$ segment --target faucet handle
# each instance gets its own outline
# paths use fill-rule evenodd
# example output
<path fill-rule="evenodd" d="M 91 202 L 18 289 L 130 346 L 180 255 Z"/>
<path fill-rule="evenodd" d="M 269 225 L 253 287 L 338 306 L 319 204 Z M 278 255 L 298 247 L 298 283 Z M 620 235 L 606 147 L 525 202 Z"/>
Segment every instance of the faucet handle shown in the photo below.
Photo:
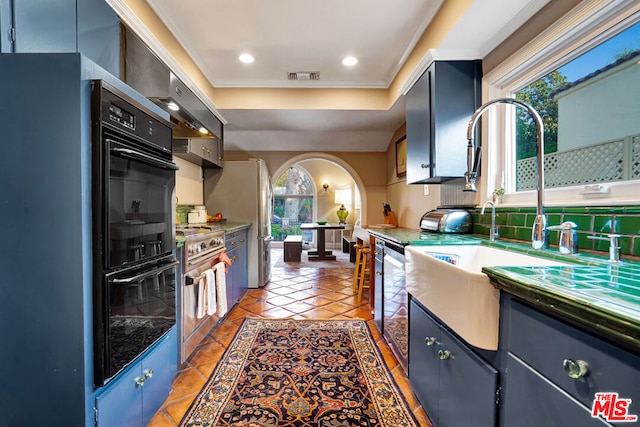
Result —
<path fill-rule="evenodd" d="M 605 234 L 606 237 L 600 236 L 587 236 L 587 238 L 595 240 L 602 240 L 610 242 L 609 253 L 609 261 L 614 262 L 619 262 L 620 256 L 620 250 L 619 239 L 622 235 L 613 233 L 611 234 Z"/>
<path fill-rule="evenodd" d="M 551 226 L 546 227 L 550 230 L 569 230 L 577 228 L 577 224 L 571 221 L 566 221 L 562 223 L 563 224 L 552 226 Z"/>
<path fill-rule="evenodd" d="M 558 247 L 560 253 L 566 255 L 574 254 L 578 252 L 578 241 L 576 227 L 577 229 L 577 224 L 571 221 L 566 221 L 561 224 L 554 226 L 548 226 L 547 229 L 552 230 L 560 230 L 559 246 Z"/>

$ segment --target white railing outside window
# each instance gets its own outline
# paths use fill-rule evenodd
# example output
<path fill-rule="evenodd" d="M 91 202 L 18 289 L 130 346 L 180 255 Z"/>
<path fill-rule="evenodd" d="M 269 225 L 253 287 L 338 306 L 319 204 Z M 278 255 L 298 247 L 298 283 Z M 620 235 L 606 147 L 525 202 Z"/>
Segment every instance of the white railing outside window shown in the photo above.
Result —
<path fill-rule="evenodd" d="M 547 154 L 544 159 L 545 183 L 545 188 L 563 187 L 639 179 L 640 175 L 640 135 L 634 135 L 623 139 L 571 150 Z M 534 190 L 537 184 L 536 171 L 536 156 L 517 161 L 516 168 L 516 191 Z"/>

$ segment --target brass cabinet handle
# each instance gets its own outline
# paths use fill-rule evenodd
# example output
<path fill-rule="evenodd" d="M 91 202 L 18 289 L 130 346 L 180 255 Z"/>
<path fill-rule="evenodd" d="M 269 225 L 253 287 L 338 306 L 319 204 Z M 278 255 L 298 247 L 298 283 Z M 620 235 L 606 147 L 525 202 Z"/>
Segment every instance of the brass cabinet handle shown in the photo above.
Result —
<path fill-rule="evenodd" d="M 565 371 L 570 378 L 576 379 L 581 378 L 587 376 L 589 371 L 587 362 L 581 360 L 565 359 L 563 362 L 563 366 Z"/>
<path fill-rule="evenodd" d="M 143 376 L 134 378 L 135 386 L 136 388 L 141 387 L 143 387 L 146 381 L 154 375 L 154 369 L 150 368 L 143 371 Z"/>
<path fill-rule="evenodd" d="M 442 360 L 446 360 L 450 358 L 451 356 L 451 352 L 447 350 L 439 350 L 438 353 L 439 359 Z"/>

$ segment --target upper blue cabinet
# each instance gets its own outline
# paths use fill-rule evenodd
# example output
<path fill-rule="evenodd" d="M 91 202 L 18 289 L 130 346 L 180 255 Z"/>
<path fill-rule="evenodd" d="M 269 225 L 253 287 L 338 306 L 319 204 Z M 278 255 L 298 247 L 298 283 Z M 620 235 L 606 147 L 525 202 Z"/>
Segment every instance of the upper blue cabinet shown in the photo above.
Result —
<path fill-rule="evenodd" d="M 0 29 L 1 33 L 0 46 L 3 53 L 69 53 L 80 52 L 114 75 L 119 77 L 120 69 L 119 61 L 120 49 L 120 20 L 113 10 L 102 0 L 13 0 L 15 1 L 0 0 Z"/>
<path fill-rule="evenodd" d="M 472 114 L 481 104 L 481 92 L 482 64 L 480 60 L 471 61 L 434 61 L 427 69 L 406 95 L 407 168 L 407 184 L 439 183 L 456 178 L 463 177 L 467 166 L 467 149 L 466 130 Z"/>

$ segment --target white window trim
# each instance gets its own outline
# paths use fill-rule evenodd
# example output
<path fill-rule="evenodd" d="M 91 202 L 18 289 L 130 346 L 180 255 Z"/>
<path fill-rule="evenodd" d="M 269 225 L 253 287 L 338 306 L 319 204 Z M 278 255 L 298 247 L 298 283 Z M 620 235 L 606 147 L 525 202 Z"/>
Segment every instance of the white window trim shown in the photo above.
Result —
<path fill-rule="evenodd" d="M 633 0 L 585 0 L 518 51 L 484 76 L 483 81 L 483 97 L 485 102 L 496 98 L 511 96 L 523 87 L 552 71 L 618 32 L 640 21 L 640 2 Z M 502 198 L 501 206 L 536 206 L 536 191 L 530 191 L 514 193 L 512 178 L 515 174 L 515 159 L 513 144 L 506 144 L 507 136 L 516 134 L 513 128 L 515 107 L 492 107 L 485 116 L 482 125 L 482 140 L 490 142 L 483 147 L 483 162 L 481 180 L 484 198 L 489 200 L 493 190 L 504 182 L 507 193 Z M 544 189 L 544 206 L 584 206 L 636 204 L 640 202 L 640 182 L 636 180 L 605 184 L 610 190 L 609 194 L 594 196 L 579 195 L 584 186 Z"/>

